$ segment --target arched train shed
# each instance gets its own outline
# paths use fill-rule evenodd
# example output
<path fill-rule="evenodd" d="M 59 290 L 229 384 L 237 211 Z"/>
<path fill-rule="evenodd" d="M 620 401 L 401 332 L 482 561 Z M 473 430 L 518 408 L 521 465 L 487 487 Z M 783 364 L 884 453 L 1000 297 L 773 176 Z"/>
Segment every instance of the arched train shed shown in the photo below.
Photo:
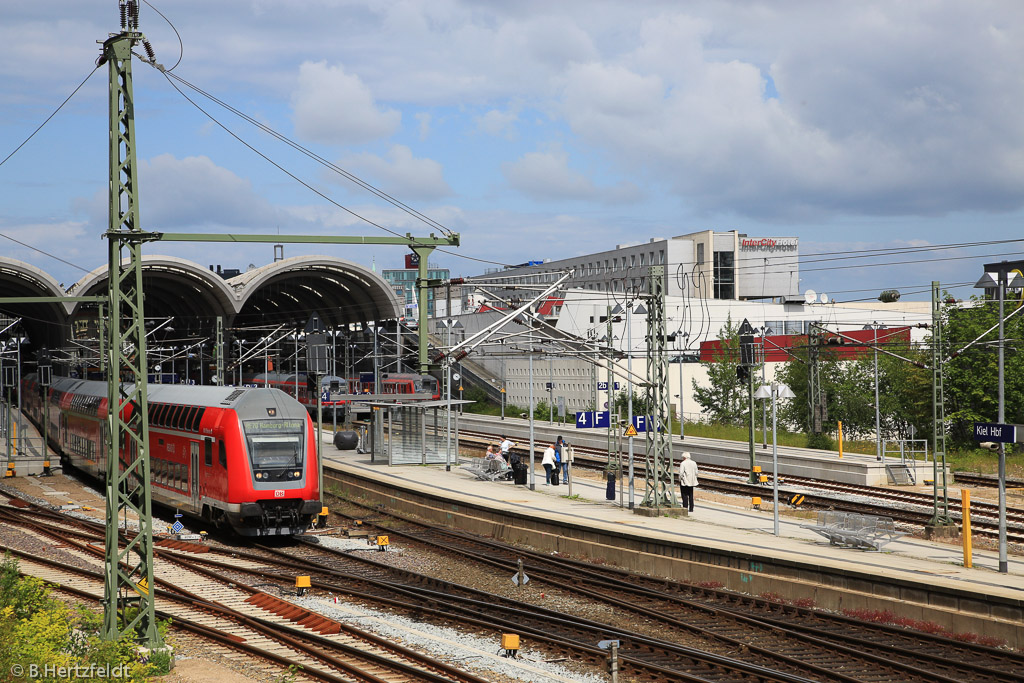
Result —
<path fill-rule="evenodd" d="M 317 313 L 326 328 L 339 328 L 354 323 L 393 319 L 402 316 L 402 304 L 388 283 L 370 269 L 344 259 L 327 256 L 296 256 L 263 266 L 228 279 L 196 263 L 176 257 L 154 255 L 143 257 L 143 283 L 146 317 L 155 321 L 173 319 L 166 325 L 181 337 L 199 335 L 214 338 L 216 319 L 221 317 L 225 328 L 250 329 L 283 326 L 288 330 L 303 329 L 312 314 Z M 20 318 L 31 348 L 67 346 L 73 339 L 96 337 L 97 304 L 90 303 L 57 303 L 49 304 L 0 304 L 0 314 Z M 64 292 L 59 283 L 43 271 L 26 263 L 0 256 L 0 296 L 105 296 L 108 284 L 106 265 L 93 270 Z"/>

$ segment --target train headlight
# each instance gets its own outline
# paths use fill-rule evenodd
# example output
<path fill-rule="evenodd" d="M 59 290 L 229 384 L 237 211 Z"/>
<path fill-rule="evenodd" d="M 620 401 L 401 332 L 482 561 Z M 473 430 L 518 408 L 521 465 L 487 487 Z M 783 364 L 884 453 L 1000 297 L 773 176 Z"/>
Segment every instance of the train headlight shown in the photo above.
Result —
<path fill-rule="evenodd" d="M 260 472 L 258 472 L 255 474 L 255 478 L 257 479 L 261 479 L 263 476 L 264 475 Z"/>
<path fill-rule="evenodd" d="M 297 478 L 298 478 L 301 476 L 301 472 L 299 471 L 295 471 L 294 473 L 294 477 Z"/>

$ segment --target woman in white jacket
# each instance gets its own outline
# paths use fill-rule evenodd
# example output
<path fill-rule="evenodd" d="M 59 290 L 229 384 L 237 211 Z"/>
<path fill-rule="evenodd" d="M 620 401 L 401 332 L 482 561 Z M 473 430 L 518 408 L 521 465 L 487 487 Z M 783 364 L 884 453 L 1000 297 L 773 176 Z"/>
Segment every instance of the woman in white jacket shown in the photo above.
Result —
<path fill-rule="evenodd" d="M 679 478 L 681 494 L 681 506 L 691 512 L 694 510 L 694 489 L 698 484 L 698 465 L 692 460 L 689 452 L 683 452 L 679 468 Z"/>
<path fill-rule="evenodd" d="M 545 480 L 545 485 L 549 485 L 551 481 L 552 472 L 556 463 L 555 454 L 555 450 L 553 445 L 549 445 L 544 451 L 541 463 L 546 471 Z"/>

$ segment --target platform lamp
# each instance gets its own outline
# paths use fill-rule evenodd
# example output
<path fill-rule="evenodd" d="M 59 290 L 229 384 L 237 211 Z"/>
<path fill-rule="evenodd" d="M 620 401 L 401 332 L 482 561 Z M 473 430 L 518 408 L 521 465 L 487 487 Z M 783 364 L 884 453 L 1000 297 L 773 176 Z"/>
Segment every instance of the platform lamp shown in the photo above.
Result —
<path fill-rule="evenodd" d="M 873 337 L 874 365 L 874 392 L 875 414 L 876 438 L 876 461 L 883 461 L 881 441 L 880 422 L 879 387 L 878 360 L 878 330 L 887 326 L 876 321 L 862 327 L 866 330 L 870 329 L 874 330 Z"/>
<path fill-rule="evenodd" d="M 450 471 L 451 467 L 451 411 L 452 389 L 451 385 L 453 377 L 450 359 L 446 359 L 445 363 L 446 375 L 446 398 L 447 402 L 446 411 L 447 426 L 446 449 L 446 471 Z M 447 329 L 447 349 L 449 353 L 452 347 L 451 338 L 453 329 L 461 329 L 464 327 L 458 319 L 449 317 L 441 320 L 440 323 Z"/>
<path fill-rule="evenodd" d="M 52 366 L 50 352 L 44 345 L 37 354 L 37 366 L 38 382 L 41 388 L 42 404 L 41 408 L 43 431 L 43 476 L 51 476 L 48 441 L 49 405 L 49 390 L 52 380 Z"/>
<path fill-rule="evenodd" d="M 997 289 L 998 306 L 998 423 L 1002 425 L 1005 421 L 1004 323 L 1004 305 L 1007 287 L 1019 287 L 1024 262 L 1012 262 L 1003 261 L 995 264 L 985 264 L 985 272 L 974 287 L 988 290 Z M 1008 563 L 1006 513 L 1006 476 L 1005 443 L 999 442 L 998 450 L 998 572 L 1008 574 Z"/>
<path fill-rule="evenodd" d="M 779 537 L 778 486 L 777 428 L 776 399 L 790 399 L 795 397 L 794 393 L 787 385 L 774 383 L 770 385 L 763 385 L 754 393 L 754 398 L 761 399 L 771 399 L 772 424 L 772 450 L 773 472 L 773 513 L 774 535 Z"/>

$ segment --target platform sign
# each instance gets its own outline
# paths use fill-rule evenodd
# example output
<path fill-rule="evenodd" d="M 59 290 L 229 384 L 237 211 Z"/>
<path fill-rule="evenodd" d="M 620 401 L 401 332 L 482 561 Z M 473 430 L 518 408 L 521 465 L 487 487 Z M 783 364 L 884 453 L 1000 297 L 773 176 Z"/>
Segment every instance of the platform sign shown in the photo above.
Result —
<path fill-rule="evenodd" d="M 590 411 L 575 412 L 576 429 L 599 428 L 607 428 L 610 423 L 609 411 L 602 411 L 598 412 Z"/>
<path fill-rule="evenodd" d="M 656 422 L 653 416 L 647 415 L 634 415 L 632 419 L 632 424 L 635 428 L 637 432 L 642 432 L 653 431 Z M 659 425 L 658 431 L 662 431 L 662 429 Z"/>
<path fill-rule="evenodd" d="M 597 389 L 600 391 L 608 391 L 609 382 L 605 381 L 599 381 L 597 384 Z M 615 390 L 619 390 L 621 385 L 617 382 L 613 382 L 613 386 Z"/>
<path fill-rule="evenodd" d="M 330 390 L 325 390 L 321 395 L 321 401 L 325 402 L 329 402 L 331 398 Z"/>
<path fill-rule="evenodd" d="M 993 423 L 974 423 L 974 440 L 979 441 L 987 441 L 1001 443 L 1013 443 L 1016 439 L 1016 425 Z"/>

